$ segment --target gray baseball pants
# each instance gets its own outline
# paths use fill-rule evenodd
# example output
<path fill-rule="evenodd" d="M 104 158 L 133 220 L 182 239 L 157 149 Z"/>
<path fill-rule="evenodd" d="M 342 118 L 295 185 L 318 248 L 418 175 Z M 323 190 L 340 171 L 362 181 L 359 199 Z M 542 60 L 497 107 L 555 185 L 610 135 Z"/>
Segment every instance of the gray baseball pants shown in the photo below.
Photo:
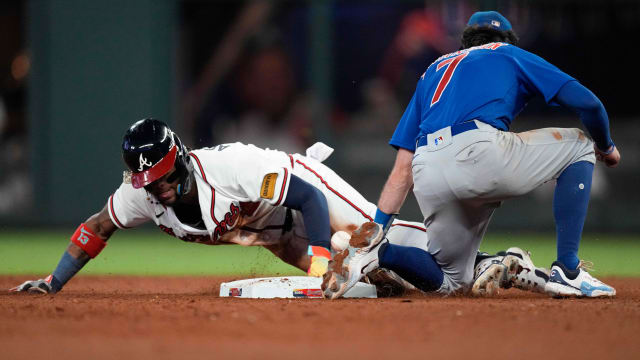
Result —
<path fill-rule="evenodd" d="M 469 290 L 473 282 L 473 270 L 475 257 L 493 212 L 503 200 L 526 194 L 546 182 L 557 178 L 569 165 L 581 161 L 595 162 L 593 143 L 580 129 L 548 128 L 519 133 L 501 131 L 489 125 L 475 121 L 478 128 L 452 136 L 449 127 L 430 135 L 427 145 L 421 146 L 416 150 L 412 164 L 415 195 L 418 201 L 428 233 L 428 248 L 444 272 L 444 280 L 439 292 L 446 293 Z"/>

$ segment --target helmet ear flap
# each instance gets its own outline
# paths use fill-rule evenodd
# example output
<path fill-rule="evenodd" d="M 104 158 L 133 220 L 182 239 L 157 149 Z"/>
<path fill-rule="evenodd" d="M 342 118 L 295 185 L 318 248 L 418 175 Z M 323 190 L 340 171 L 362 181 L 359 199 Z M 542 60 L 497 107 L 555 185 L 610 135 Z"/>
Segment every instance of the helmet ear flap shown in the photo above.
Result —
<path fill-rule="evenodd" d="M 188 148 L 184 145 L 176 133 L 172 131 L 172 137 L 176 146 L 177 146 L 178 152 L 178 157 L 181 157 L 184 161 L 188 163 L 189 162 L 189 158 L 188 154 L 189 152 Z"/>
<path fill-rule="evenodd" d="M 178 198 L 190 191 L 194 181 L 193 176 L 193 167 L 188 154 L 189 152 L 188 148 L 183 144 L 177 134 L 172 131 L 172 136 L 178 151 L 175 164 L 176 169 L 176 173 L 178 173 L 180 178 L 177 188 L 177 194 Z"/>

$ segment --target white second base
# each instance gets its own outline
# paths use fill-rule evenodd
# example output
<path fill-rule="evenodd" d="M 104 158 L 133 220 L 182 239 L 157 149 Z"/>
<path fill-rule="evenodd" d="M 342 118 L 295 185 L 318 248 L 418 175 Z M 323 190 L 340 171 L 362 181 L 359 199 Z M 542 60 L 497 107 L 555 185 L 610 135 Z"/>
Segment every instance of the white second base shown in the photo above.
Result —
<path fill-rule="evenodd" d="M 322 278 L 317 277 L 299 276 L 289 276 L 287 277 L 280 277 L 260 278 L 239 280 L 227 283 L 221 283 L 219 297 L 256 298 L 322 298 L 322 292 L 321 288 Z M 343 297 L 350 298 L 377 298 L 375 285 L 358 282 L 355 286 L 345 293 Z"/>

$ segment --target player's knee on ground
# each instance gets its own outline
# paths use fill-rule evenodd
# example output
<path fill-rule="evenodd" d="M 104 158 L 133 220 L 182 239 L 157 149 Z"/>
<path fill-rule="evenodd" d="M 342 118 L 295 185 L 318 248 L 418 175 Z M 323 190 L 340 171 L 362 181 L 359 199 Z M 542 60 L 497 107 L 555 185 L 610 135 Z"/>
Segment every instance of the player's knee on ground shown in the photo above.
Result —
<path fill-rule="evenodd" d="M 442 269 L 444 274 L 443 283 L 438 292 L 444 295 L 463 292 L 467 292 L 472 287 L 474 279 L 473 278 L 473 269 L 470 271 L 460 272 L 455 269 L 448 269 L 444 267 Z"/>

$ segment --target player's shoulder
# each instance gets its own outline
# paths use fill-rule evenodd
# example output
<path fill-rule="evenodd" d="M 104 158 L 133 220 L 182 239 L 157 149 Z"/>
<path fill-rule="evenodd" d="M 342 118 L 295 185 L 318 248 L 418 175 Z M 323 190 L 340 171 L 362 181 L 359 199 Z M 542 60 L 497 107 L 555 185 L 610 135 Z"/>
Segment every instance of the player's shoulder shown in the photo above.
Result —
<path fill-rule="evenodd" d="M 533 57 L 538 58 L 539 56 L 522 48 L 515 45 L 510 44 L 506 43 L 491 43 L 478 47 L 478 48 L 490 50 L 490 53 L 499 54 L 507 56 L 513 58 L 529 57 Z"/>
<path fill-rule="evenodd" d="M 206 147 L 190 151 L 191 158 L 206 160 L 210 159 L 221 160 L 238 160 L 238 157 L 250 156 L 252 153 L 263 150 L 251 144 L 246 144 L 239 142 L 229 143 L 221 144 L 210 147 Z"/>
<path fill-rule="evenodd" d="M 489 52 L 496 52 L 500 53 L 509 52 L 509 48 L 515 47 L 507 43 L 496 42 L 468 48 L 445 54 L 439 57 L 429 65 L 426 72 L 441 70 L 440 68 L 451 63 L 457 59 L 461 60 L 470 55 L 478 55 Z M 424 79 L 424 75 L 423 73 L 422 79 Z"/>
<path fill-rule="evenodd" d="M 508 43 L 500 42 L 493 42 L 468 48 L 459 50 L 451 53 L 445 54 L 436 59 L 432 64 L 437 64 L 458 57 L 465 57 L 471 54 L 503 53 L 510 53 L 516 49 L 516 51 L 525 51 L 516 46 Z"/>
<path fill-rule="evenodd" d="M 120 198 L 127 201 L 132 202 L 143 202 L 150 197 L 147 192 L 144 188 L 134 188 L 125 171 L 123 181 L 118 188 L 114 193 Z"/>
<path fill-rule="evenodd" d="M 264 156 L 264 150 L 253 145 L 237 142 L 233 143 L 221 144 L 211 147 L 201 148 L 196 150 L 192 150 L 189 155 L 195 163 L 194 166 L 199 167 L 201 171 L 211 168 L 218 168 L 223 167 L 229 170 L 236 168 L 240 168 L 248 166 L 247 164 L 255 163 L 256 159 Z"/>

